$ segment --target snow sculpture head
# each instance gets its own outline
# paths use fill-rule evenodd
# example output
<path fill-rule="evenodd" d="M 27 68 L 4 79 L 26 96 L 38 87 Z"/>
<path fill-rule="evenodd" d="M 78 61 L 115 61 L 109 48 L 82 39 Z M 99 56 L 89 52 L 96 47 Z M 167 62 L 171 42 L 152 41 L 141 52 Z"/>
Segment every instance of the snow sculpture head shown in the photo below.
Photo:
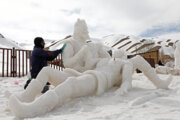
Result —
<path fill-rule="evenodd" d="M 127 59 L 127 56 L 126 52 L 120 49 L 116 50 L 114 50 L 112 56 L 114 58 L 118 58 Z"/>
<path fill-rule="evenodd" d="M 88 32 L 88 28 L 86 23 L 85 20 L 78 19 L 74 26 L 74 30 L 73 37 L 75 40 L 84 41 L 88 40 L 89 39 L 90 39 Z"/>
<path fill-rule="evenodd" d="M 179 40 L 176 44 L 176 47 L 174 55 L 175 59 L 175 68 L 180 69 L 180 61 L 179 63 L 180 59 L 180 42 Z"/>

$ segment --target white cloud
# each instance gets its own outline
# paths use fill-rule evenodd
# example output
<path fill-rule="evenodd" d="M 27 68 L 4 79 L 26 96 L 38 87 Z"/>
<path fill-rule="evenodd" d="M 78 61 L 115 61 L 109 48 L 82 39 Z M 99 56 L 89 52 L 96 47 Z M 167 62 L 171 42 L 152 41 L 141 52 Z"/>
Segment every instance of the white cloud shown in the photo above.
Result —
<path fill-rule="evenodd" d="M 139 35 L 148 29 L 152 29 L 156 26 L 166 25 L 175 23 L 180 24 L 180 13 L 179 15 L 180 7 L 179 8 L 180 0 L 130 0 L 65 0 L 67 1 L 59 0 L 0 0 L 0 13 L 1 17 L 0 22 L 0 33 L 18 41 L 26 40 L 32 42 L 33 37 L 40 36 L 50 39 L 61 39 L 67 35 L 72 34 L 73 30 L 73 26 L 77 18 L 81 18 L 85 19 L 89 28 L 90 35 L 93 37 L 102 37 L 102 36 L 115 33 Z"/>
<path fill-rule="evenodd" d="M 176 40 L 180 40 L 180 32 L 172 32 L 174 33 L 170 33 L 158 36 L 160 38 L 172 39 Z"/>

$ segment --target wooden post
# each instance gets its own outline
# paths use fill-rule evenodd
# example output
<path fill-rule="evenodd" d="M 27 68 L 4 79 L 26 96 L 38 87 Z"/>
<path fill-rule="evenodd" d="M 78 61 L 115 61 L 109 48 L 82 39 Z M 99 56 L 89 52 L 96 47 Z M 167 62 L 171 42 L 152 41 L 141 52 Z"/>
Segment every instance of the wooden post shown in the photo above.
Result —
<path fill-rule="evenodd" d="M 12 48 L 11 50 L 11 61 L 10 66 L 11 64 L 10 69 L 10 73 L 12 78 L 13 76 L 13 72 L 12 74 L 13 69 L 13 65 L 12 52 Z"/>
<path fill-rule="evenodd" d="M 27 64 L 28 60 L 27 62 L 28 57 L 28 53 L 26 49 L 26 76 L 28 72 L 28 62 Z"/>
<path fill-rule="evenodd" d="M 31 51 L 29 51 L 29 71 L 31 71 Z"/>
<path fill-rule="evenodd" d="M 17 75 L 17 64 L 16 55 L 16 51 L 14 47 L 13 46 L 12 53 L 12 58 L 11 56 L 12 62 L 12 69 L 11 74 L 12 72 L 12 77 L 16 77 Z"/>
<path fill-rule="evenodd" d="M 7 49 L 7 76 L 8 78 L 9 66 L 9 49 Z"/>
<path fill-rule="evenodd" d="M 22 50 L 22 76 L 24 76 L 24 50 Z"/>
<path fill-rule="evenodd" d="M 3 48 L 2 60 L 2 77 L 4 77 L 4 50 Z"/>
<path fill-rule="evenodd" d="M 21 77 L 21 60 L 20 57 L 21 59 L 20 51 L 19 49 L 18 54 L 19 52 L 19 77 Z"/>

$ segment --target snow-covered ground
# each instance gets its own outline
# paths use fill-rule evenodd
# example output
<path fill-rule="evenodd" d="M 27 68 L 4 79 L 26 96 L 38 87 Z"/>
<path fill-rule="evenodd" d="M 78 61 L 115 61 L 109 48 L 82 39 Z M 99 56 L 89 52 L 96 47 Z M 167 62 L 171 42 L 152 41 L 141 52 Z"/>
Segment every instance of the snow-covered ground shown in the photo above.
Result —
<path fill-rule="evenodd" d="M 95 95 L 77 98 L 73 100 L 68 102 L 62 106 L 53 110 L 53 111 L 44 115 L 38 116 L 34 118 L 28 118 L 24 120 L 85 120 L 179 120 L 180 114 L 180 76 L 173 76 L 173 80 L 170 86 L 170 90 L 157 89 L 152 85 L 142 73 L 138 74 L 134 72 L 133 79 L 133 89 L 127 94 L 123 96 L 116 96 L 115 94 L 116 88 L 115 87 L 109 90 L 102 95 L 98 96 Z M 17 118 L 15 118 L 8 108 L 8 100 L 5 96 L 9 91 L 13 93 L 18 92 L 23 90 L 23 86 L 27 80 L 27 76 L 22 78 L 0 78 L 0 120 L 20 120 Z M 166 79 L 169 75 L 163 75 L 159 74 L 159 78 Z"/>

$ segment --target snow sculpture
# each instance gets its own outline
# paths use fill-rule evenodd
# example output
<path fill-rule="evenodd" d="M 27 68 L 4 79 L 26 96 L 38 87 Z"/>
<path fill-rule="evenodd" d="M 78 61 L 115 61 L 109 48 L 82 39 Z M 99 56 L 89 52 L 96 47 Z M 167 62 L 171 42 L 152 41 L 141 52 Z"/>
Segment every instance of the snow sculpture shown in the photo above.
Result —
<path fill-rule="evenodd" d="M 156 66 L 155 71 L 157 72 L 155 73 L 164 74 L 169 74 L 171 69 L 172 69 L 172 68 L 165 66 Z"/>
<path fill-rule="evenodd" d="M 91 94 L 95 94 L 99 95 L 103 93 L 108 89 L 116 85 L 121 86 L 116 92 L 117 95 L 126 94 L 130 88 L 131 90 L 132 84 L 131 85 L 133 69 L 139 68 L 152 82 L 156 86 L 159 88 L 168 88 L 169 83 L 171 78 L 167 80 L 162 80 L 156 75 L 154 70 L 142 57 L 138 56 L 133 58 L 129 60 L 125 59 L 125 55 L 122 51 L 118 50 L 113 52 L 113 58 L 110 57 L 104 49 L 102 45 L 91 43 L 86 43 L 85 41 L 88 35 L 82 35 L 81 32 L 74 31 L 74 39 L 66 41 L 67 46 L 64 51 L 63 56 L 64 63 L 67 68 L 62 71 L 55 70 L 49 67 L 45 67 L 41 70 L 36 79 L 32 80 L 27 89 L 20 93 L 11 95 L 9 99 L 9 107 L 14 114 L 16 116 L 20 118 L 32 117 L 46 113 L 59 106 L 60 106 L 68 99 L 74 98 L 82 96 L 86 96 Z M 47 81 L 56 87 L 55 88 L 36 98 L 36 96 L 40 93 Z M 76 23 L 75 28 L 82 29 Z M 79 23 L 84 21 L 78 20 Z M 85 26 L 87 24 L 82 24 Z"/>
<path fill-rule="evenodd" d="M 176 44 L 176 48 L 174 54 L 174 59 L 175 57 L 174 65 L 172 61 L 169 62 L 164 65 L 166 66 L 157 66 L 156 69 L 157 74 L 158 73 L 165 74 L 180 75 L 180 61 L 179 63 L 180 59 L 180 42 L 177 42 Z"/>
<path fill-rule="evenodd" d="M 175 67 L 176 69 L 180 69 L 180 41 L 178 41 L 176 45 L 176 48 L 174 53 L 175 61 Z"/>

